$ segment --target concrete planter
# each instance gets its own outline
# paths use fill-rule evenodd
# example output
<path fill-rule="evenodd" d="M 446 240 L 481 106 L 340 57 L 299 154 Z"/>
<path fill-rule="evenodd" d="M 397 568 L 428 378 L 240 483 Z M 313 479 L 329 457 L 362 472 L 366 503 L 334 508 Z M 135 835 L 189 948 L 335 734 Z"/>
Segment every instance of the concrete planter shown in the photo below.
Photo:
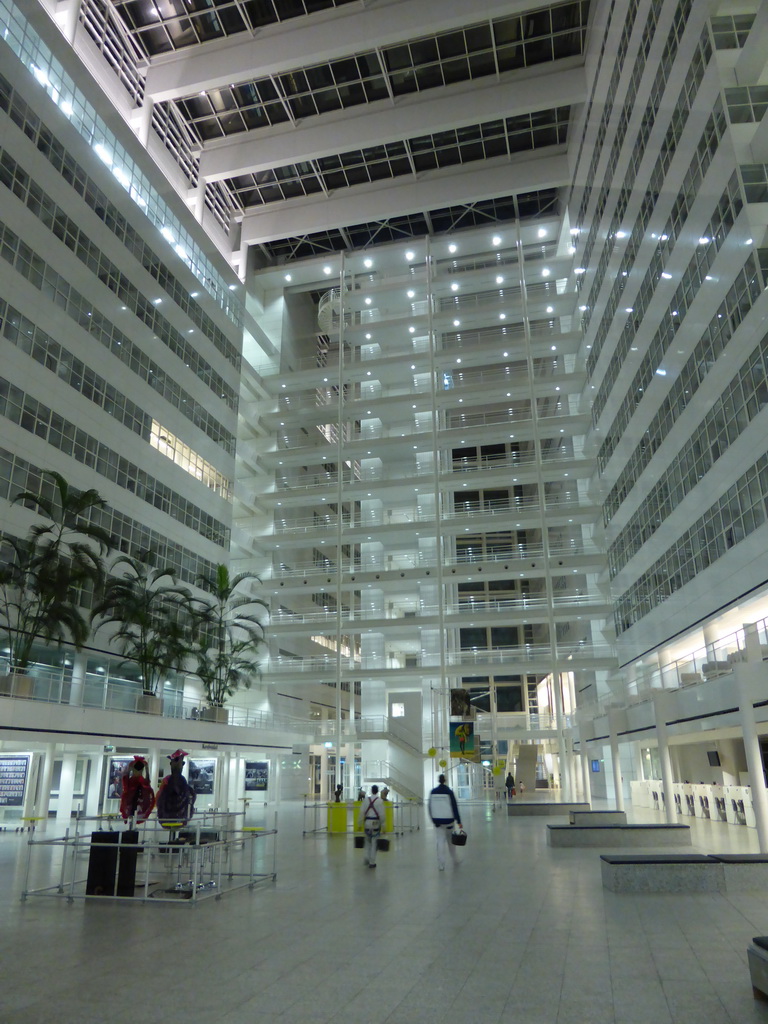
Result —
<path fill-rule="evenodd" d="M 137 701 L 137 711 L 140 713 L 158 715 L 162 715 L 163 705 L 162 698 L 152 695 L 142 694 Z"/>
<path fill-rule="evenodd" d="M 34 688 L 34 682 L 33 678 L 27 675 L 16 673 L 12 673 L 0 676 L 0 695 L 27 698 L 32 697 Z"/>
<path fill-rule="evenodd" d="M 229 718 L 228 708 L 223 707 L 207 707 L 202 710 L 200 716 L 200 720 L 209 722 L 213 722 L 221 724 L 228 724 Z"/>

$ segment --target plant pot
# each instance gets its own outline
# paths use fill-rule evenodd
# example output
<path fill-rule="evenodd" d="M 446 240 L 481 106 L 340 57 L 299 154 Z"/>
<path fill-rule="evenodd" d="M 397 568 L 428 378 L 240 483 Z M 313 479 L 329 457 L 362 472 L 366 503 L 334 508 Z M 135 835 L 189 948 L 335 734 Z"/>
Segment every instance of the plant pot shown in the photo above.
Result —
<path fill-rule="evenodd" d="M 137 699 L 137 712 L 146 714 L 161 715 L 163 708 L 163 699 L 155 695 L 143 694 Z"/>
<path fill-rule="evenodd" d="M 30 676 L 18 673 L 10 673 L 5 675 L 0 676 L 0 695 L 27 698 L 33 697 L 34 683 L 34 679 Z"/>
<path fill-rule="evenodd" d="M 200 716 L 201 721 L 214 722 L 221 724 L 228 724 L 229 718 L 228 709 L 224 707 L 207 707 L 202 710 Z"/>

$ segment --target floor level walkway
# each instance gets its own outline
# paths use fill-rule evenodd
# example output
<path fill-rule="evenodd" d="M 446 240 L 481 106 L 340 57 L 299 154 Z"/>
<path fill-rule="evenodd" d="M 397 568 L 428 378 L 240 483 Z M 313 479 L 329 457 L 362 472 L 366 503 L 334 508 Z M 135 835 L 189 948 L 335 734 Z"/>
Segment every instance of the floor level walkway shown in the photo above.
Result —
<path fill-rule="evenodd" d="M 365 868 L 349 837 L 302 836 L 302 808 L 281 805 L 277 883 L 198 905 L 136 905 L 36 899 L 20 902 L 26 836 L 0 833 L 0 1024 L 212 1024 L 448 1024 L 453 1021 L 487 1024 L 742 1024 L 768 1021 L 768 1004 L 753 1001 L 745 955 L 751 936 L 768 933 L 768 891 L 693 895 L 617 895 L 602 890 L 598 851 L 548 848 L 546 822 L 566 819 L 513 818 L 480 803 L 464 808 L 469 841 L 459 866 L 438 872 L 431 826 L 395 839 L 374 872 Z M 755 830 L 687 819 L 694 829 L 693 852 L 757 851 Z M 653 811 L 630 811 L 630 821 L 661 820 Z"/>

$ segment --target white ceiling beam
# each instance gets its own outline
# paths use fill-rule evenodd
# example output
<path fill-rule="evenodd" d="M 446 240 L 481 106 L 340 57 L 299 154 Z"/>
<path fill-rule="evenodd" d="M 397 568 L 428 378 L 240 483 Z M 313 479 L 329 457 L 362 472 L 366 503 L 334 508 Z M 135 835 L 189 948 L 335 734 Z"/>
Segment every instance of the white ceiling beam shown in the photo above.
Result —
<path fill-rule="evenodd" d="M 201 157 L 199 174 L 208 183 L 252 171 L 260 171 L 445 130 L 581 102 L 585 100 L 586 84 L 583 66 L 555 72 L 519 75 L 501 84 L 495 81 L 483 85 L 472 82 L 404 97 L 393 108 L 386 100 L 371 106 L 365 105 L 312 118 L 297 125 L 254 130 L 233 140 L 206 148 Z"/>
<path fill-rule="evenodd" d="M 395 216 L 468 203 L 499 196 L 562 186 L 568 183 L 571 178 L 566 152 L 550 154 L 518 156 L 513 163 L 502 157 L 478 166 L 473 164 L 450 171 L 432 171 L 415 181 L 410 178 L 389 180 L 353 187 L 324 198 L 314 196 L 271 205 L 245 214 L 241 226 L 241 245 L 266 244 L 276 239 L 390 218 Z"/>
<path fill-rule="evenodd" d="M 185 49 L 173 54 L 154 58 L 146 76 L 146 94 L 155 102 L 179 99 L 210 89 L 281 73 L 418 38 L 501 17 L 509 17 L 531 9 L 531 0 L 485 0 L 476 6 L 468 6 L 466 0 L 443 0 L 438 4 L 425 0 L 393 0 L 364 7 L 352 5 L 264 27 L 251 36 L 244 34 L 199 45 L 192 51 Z"/>

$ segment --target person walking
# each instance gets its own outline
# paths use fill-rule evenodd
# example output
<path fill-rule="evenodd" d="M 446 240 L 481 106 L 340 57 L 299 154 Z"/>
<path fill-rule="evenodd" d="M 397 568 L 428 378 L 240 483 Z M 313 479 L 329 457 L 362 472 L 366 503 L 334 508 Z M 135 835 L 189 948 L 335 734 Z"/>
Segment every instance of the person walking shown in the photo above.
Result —
<path fill-rule="evenodd" d="M 461 820 L 455 795 L 446 783 L 445 775 L 441 774 L 438 779 L 438 785 L 431 791 L 428 802 L 428 810 L 432 821 L 436 829 L 436 847 L 438 867 L 441 872 L 445 869 L 447 848 L 455 865 L 456 861 L 455 849 L 450 839 L 455 824 L 462 829 Z"/>
<path fill-rule="evenodd" d="M 505 786 L 507 793 L 507 800 L 511 799 L 514 794 L 515 784 L 514 779 L 511 773 L 512 772 L 508 772 L 505 781 Z"/>
<path fill-rule="evenodd" d="M 374 784 L 371 788 L 371 795 L 363 801 L 358 822 L 364 831 L 364 863 L 371 869 L 376 868 L 376 858 L 379 836 L 384 826 L 385 814 L 384 804 L 379 794 L 378 786 Z"/>

